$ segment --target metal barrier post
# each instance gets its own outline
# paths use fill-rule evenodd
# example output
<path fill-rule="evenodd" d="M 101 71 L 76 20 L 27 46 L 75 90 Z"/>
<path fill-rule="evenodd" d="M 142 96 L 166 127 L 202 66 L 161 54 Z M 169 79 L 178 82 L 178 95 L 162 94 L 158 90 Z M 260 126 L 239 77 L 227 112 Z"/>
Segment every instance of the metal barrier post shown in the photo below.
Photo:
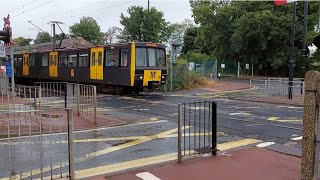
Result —
<path fill-rule="evenodd" d="M 181 146 L 181 121 L 180 123 L 181 118 L 180 120 L 181 114 L 181 104 L 178 104 L 178 163 L 181 163 L 182 161 Z"/>
<path fill-rule="evenodd" d="M 97 99 L 96 94 L 96 86 L 93 86 L 93 104 L 94 112 L 93 116 L 94 120 L 94 123 L 97 124 L 97 102 L 96 97 Z"/>
<path fill-rule="evenodd" d="M 76 89 L 77 93 L 77 113 L 79 117 L 80 113 L 80 85 L 78 84 L 76 85 L 77 89 L 76 87 L 77 91 Z"/>
<path fill-rule="evenodd" d="M 64 98 L 65 104 L 65 108 L 67 108 L 67 88 L 68 88 L 66 83 L 64 83 Z"/>
<path fill-rule="evenodd" d="M 75 179 L 74 166 L 73 148 L 73 116 L 72 109 L 67 109 L 67 113 L 68 129 L 68 148 L 69 166 L 69 178 L 70 180 L 74 180 Z"/>
<path fill-rule="evenodd" d="M 217 104 L 216 102 L 212 102 L 212 113 L 211 111 L 212 115 L 212 155 L 214 155 L 214 157 L 217 153 Z"/>

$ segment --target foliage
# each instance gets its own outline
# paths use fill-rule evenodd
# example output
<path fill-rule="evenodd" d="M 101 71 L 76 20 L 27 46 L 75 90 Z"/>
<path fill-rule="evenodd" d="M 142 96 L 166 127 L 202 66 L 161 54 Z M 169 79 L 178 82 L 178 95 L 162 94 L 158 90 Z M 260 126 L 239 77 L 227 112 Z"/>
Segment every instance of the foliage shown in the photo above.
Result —
<path fill-rule="evenodd" d="M 174 91 L 189 89 L 200 87 L 206 85 L 206 78 L 203 76 L 199 74 L 198 74 L 194 71 L 192 71 L 188 70 L 187 63 L 187 61 L 183 59 L 178 59 L 176 64 L 173 70 L 172 86 Z M 170 77 L 166 85 L 167 86 L 166 89 L 170 89 Z"/>
<path fill-rule="evenodd" d="M 133 40 L 143 42 L 165 42 L 168 38 L 171 33 L 172 28 L 169 28 L 169 23 L 164 18 L 163 12 L 159 11 L 153 7 L 149 11 L 141 6 L 131 6 L 127 11 L 130 16 L 126 16 L 122 13 L 120 17 L 120 23 L 125 27 L 121 31 L 119 38 L 123 41 L 128 41 Z"/>
<path fill-rule="evenodd" d="M 114 43 L 113 42 L 116 38 L 119 30 L 121 29 L 117 28 L 119 27 L 113 26 L 112 27 L 111 26 L 105 34 L 105 43 L 108 44 Z"/>
<path fill-rule="evenodd" d="M 53 41 L 52 40 L 52 38 L 48 32 L 39 32 L 37 35 L 35 40 L 34 41 L 35 44 L 45 43 Z"/>
<path fill-rule="evenodd" d="M 97 22 L 91 17 L 82 17 L 79 23 L 76 23 L 71 26 L 70 27 L 70 35 L 71 37 L 75 37 L 79 36 L 91 43 L 96 44 L 103 44 L 103 39 L 104 35 L 101 31 L 101 29 Z"/>
<path fill-rule="evenodd" d="M 203 54 L 199 52 L 193 51 L 189 51 L 185 56 L 186 59 L 191 62 L 202 63 L 200 62 L 208 61 L 210 59 L 209 56 L 210 55 Z"/>
<path fill-rule="evenodd" d="M 198 34 L 198 28 L 196 27 L 189 27 L 191 28 L 187 28 L 184 36 L 183 37 L 183 44 L 182 51 L 180 51 L 184 54 L 186 54 L 190 51 L 198 50 L 199 48 L 198 46 L 197 48 L 195 41 L 196 43 L 196 39 Z"/>
<path fill-rule="evenodd" d="M 33 40 L 29 38 L 28 39 L 23 37 L 17 37 L 19 38 L 15 38 L 14 37 L 13 42 L 15 42 L 16 45 L 21 46 L 27 46 L 31 44 L 29 43 Z"/>
<path fill-rule="evenodd" d="M 290 51 L 290 46 L 291 28 L 293 3 L 275 7 L 274 2 L 261 1 L 257 2 L 253 1 L 245 2 L 234 1 L 230 2 L 204 1 L 190 1 L 195 22 L 199 24 L 198 33 L 195 39 L 195 43 L 201 53 L 211 54 L 219 60 L 265 64 L 275 70 L 280 68 L 287 69 Z M 296 40 L 295 44 L 296 48 L 296 67 L 298 64 L 298 58 L 302 43 L 303 7 L 303 3 L 299 1 L 297 9 L 296 30 Z M 315 29 L 317 12 L 316 7 L 319 7 L 319 2 L 309 2 L 308 30 L 310 35 Z M 308 40 L 309 44 L 312 41 Z"/>

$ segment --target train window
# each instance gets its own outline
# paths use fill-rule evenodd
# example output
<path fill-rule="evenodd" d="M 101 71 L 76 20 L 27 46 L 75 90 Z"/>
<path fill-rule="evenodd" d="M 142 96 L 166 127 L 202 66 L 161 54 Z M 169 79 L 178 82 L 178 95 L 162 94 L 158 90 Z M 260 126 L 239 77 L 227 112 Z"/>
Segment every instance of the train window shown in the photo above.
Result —
<path fill-rule="evenodd" d="M 67 66 L 67 64 L 68 58 L 66 53 L 60 53 L 59 56 L 59 65 L 62 66 Z"/>
<path fill-rule="evenodd" d="M 30 55 L 29 56 L 30 61 L 29 64 L 30 62 L 29 66 L 35 66 L 36 61 L 36 57 L 35 54 L 32 54 Z"/>
<path fill-rule="evenodd" d="M 16 57 L 14 57 L 14 67 L 17 67 L 18 65 L 18 58 Z"/>
<path fill-rule="evenodd" d="M 48 65 L 48 54 L 46 53 L 44 54 L 42 54 L 41 57 L 41 63 L 43 67 L 47 67 Z"/>
<path fill-rule="evenodd" d="M 53 55 L 50 55 L 50 57 L 49 62 L 50 66 L 54 65 Z"/>
<path fill-rule="evenodd" d="M 115 67 L 119 66 L 119 50 L 115 49 L 116 50 L 107 50 L 106 53 L 106 66 L 111 66 L 109 67 L 113 66 Z"/>
<path fill-rule="evenodd" d="M 125 67 L 126 65 L 127 67 L 128 59 L 128 49 L 121 49 L 121 66 Z"/>
<path fill-rule="evenodd" d="M 53 65 L 56 66 L 58 65 L 58 56 L 56 55 L 54 55 L 54 58 Z"/>
<path fill-rule="evenodd" d="M 79 64 L 77 65 L 84 67 L 90 66 L 89 65 L 89 57 L 88 53 L 79 53 Z"/>
<path fill-rule="evenodd" d="M 157 58 L 158 66 L 163 67 L 166 65 L 166 58 L 164 49 L 157 49 L 157 54 L 156 52 Z"/>
<path fill-rule="evenodd" d="M 78 65 L 78 55 L 75 53 L 71 54 L 69 54 L 68 62 L 68 66 L 69 66 L 73 67 Z"/>
<path fill-rule="evenodd" d="M 149 66 L 155 67 L 156 65 L 157 67 L 156 58 L 156 49 L 153 49 L 149 48 L 148 50 L 148 54 Z"/>
<path fill-rule="evenodd" d="M 96 62 L 95 60 L 97 59 L 95 58 L 96 56 L 95 52 L 92 52 L 91 62 L 91 66 L 95 66 Z"/>
<path fill-rule="evenodd" d="M 98 66 L 102 66 L 102 53 L 103 52 L 99 51 L 98 58 Z"/>
<path fill-rule="evenodd" d="M 144 48 L 136 48 L 136 66 L 147 66 L 147 60 L 146 49 Z"/>
<path fill-rule="evenodd" d="M 22 63 L 22 57 L 19 57 L 18 60 L 18 66 L 22 66 L 23 61 Z"/>

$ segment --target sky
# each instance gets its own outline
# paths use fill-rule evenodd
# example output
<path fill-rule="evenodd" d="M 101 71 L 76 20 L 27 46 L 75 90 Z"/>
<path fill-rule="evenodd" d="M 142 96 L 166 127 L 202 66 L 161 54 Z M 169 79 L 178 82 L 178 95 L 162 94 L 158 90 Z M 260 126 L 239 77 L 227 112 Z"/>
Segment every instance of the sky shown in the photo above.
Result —
<path fill-rule="evenodd" d="M 44 31 L 51 33 L 51 28 L 50 21 L 59 21 L 65 24 L 60 25 L 62 29 L 65 33 L 69 33 L 68 27 L 80 21 L 80 18 L 84 16 L 89 16 L 94 18 L 100 26 L 102 31 L 106 32 L 110 26 L 114 26 L 121 27 L 120 22 L 119 23 L 121 13 L 127 14 L 127 9 L 133 5 L 139 5 L 147 8 L 147 0 L 0 0 L 0 12 L 1 20 L 9 14 L 10 14 L 11 25 L 13 32 L 13 37 L 35 38 L 39 30 L 27 21 L 30 21 Z M 150 0 L 150 6 L 154 7 L 163 12 L 166 20 L 173 23 L 182 22 L 185 18 L 192 19 L 191 14 L 192 16 L 191 8 L 188 0 Z M 60 30 L 57 27 L 56 34 L 60 34 Z"/>

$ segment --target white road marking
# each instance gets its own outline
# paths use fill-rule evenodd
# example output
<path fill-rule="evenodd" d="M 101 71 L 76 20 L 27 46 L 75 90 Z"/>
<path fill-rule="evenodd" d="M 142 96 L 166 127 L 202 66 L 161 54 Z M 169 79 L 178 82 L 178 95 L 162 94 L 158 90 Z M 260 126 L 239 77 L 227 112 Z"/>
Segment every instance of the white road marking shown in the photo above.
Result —
<path fill-rule="evenodd" d="M 242 112 L 239 113 L 231 113 L 229 114 L 233 116 L 234 115 L 244 115 L 249 116 L 253 114 Z"/>
<path fill-rule="evenodd" d="M 261 143 L 255 146 L 260 147 L 261 147 L 261 148 L 269 146 L 275 144 L 274 142 L 264 142 L 266 143 Z"/>
<path fill-rule="evenodd" d="M 152 174 L 148 172 L 142 172 L 144 173 L 140 173 L 136 174 L 136 176 L 144 180 L 162 180 Z"/>
<path fill-rule="evenodd" d="M 291 140 L 297 141 L 302 140 L 302 136 L 297 137 L 291 138 Z"/>

